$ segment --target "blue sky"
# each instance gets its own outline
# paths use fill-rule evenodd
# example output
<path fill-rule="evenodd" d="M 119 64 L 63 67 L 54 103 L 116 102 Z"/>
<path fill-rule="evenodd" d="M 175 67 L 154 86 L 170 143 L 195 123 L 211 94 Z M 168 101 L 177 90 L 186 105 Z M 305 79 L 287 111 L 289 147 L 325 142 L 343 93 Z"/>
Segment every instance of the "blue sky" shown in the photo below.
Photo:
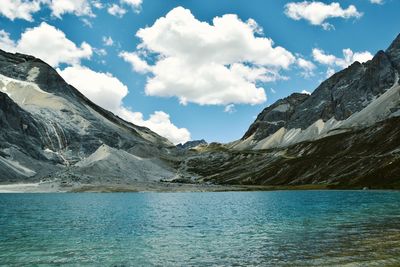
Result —
<path fill-rule="evenodd" d="M 208 141 L 228 142 L 240 138 L 263 109 L 277 100 L 295 92 L 312 91 L 333 72 L 344 68 L 355 60 L 366 61 L 380 49 L 385 49 L 400 32 L 400 0 L 374 0 L 312 1 L 216 0 L 122 0 L 114 1 L 66 0 L 61 2 L 57 0 L 9 0 L 0 2 L 0 48 L 10 51 L 19 51 L 40 57 L 55 67 L 65 79 L 102 106 L 135 123 L 142 124 L 171 139 L 175 143 L 190 139 L 204 139 Z M 214 25 L 213 20 L 217 17 L 223 18 L 219 26 Z M 168 14 L 168 18 L 156 25 L 156 21 Z M 170 25 L 181 25 L 180 29 L 172 31 Z M 231 45 L 243 42 L 243 47 L 236 48 Z M 266 45 L 265 49 L 257 46 L 256 41 Z M 136 55 L 138 60 L 122 56 L 127 55 Z M 183 83 L 178 84 L 174 81 L 184 77 Z M 136 34 L 141 29 L 145 29 L 141 37 Z M 235 64 L 240 67 L 239 72 L 233 70 Z M 277 51 L 275 47 L 281 47 L 285 53 Z M 252 32 L 251 36 L 240 34 Z M 119 16 L 115 10 L 123 11 Z M 226 13 L 237 16 L 226 17 Z"/>

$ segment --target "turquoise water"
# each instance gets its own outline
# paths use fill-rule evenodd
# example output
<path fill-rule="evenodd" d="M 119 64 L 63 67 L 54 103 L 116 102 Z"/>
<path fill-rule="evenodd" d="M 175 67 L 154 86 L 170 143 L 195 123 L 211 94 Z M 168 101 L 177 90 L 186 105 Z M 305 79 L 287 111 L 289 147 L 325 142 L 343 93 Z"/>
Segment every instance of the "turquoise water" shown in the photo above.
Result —
<path fill-rule="evenodd" d="M 308 266 L 334 265 L 369 266 L 400 265 L 400 193 L 387 191 L 376 192 L 368 191 L 279 191 L 271 192 L 185 193 L 43 194 L 0 194 L 0 265 L 59 265 L 64 264 L 102 266 Z"/>

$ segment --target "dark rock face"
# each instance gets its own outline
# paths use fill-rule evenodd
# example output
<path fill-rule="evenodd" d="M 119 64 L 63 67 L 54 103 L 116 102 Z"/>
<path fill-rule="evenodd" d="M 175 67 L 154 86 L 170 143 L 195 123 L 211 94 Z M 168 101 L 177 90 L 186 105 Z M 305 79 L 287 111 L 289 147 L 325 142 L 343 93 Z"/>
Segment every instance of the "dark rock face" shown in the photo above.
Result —
<path fill-rule="evenodd" d="M 389 57 L 394 66 L 396 67 L 399 72 L 400 72 L 400 33 L 397 37 L 386 51 L 386 53 Z"/>
<path fill-rule="evenodd" d="M 185 150 L 193 148 L 199 145 L 207 145 L 208 143 L 203 139 L 201 140 L 197 140 L 189 141 L 183 144 L 179 144 L 178 143 L 177 148 L 181 149 L 185 149 Z"/>
<path fill-rule="evenodd" d="M 297 107 L 303 103 L 310 95 L 305 94 L 295 93 L 284 99 L 279 100 L 272 105 L 264 109 L 258 116 L 254 123 L 250 127 L 243 137 L 242 139 L 246 139 L 255 133 L 255 140 L 260 140 L 272 134 L 278 130 L 282 127 L 286 127 L 288 122 L 291 118 Z"/>
<path fill-rule="evenodd" d="M 40 153 L 35 153 L 35 151 L 37 146 L 41 147 L 43 145 L 41 141 L 39 132 L 42 126 L 27 112 L 23 110 L 5 94 L 0 92 L 0 129 L 1 127 L 0 136 L 0 147 L 4 148 L 16 143 L 19 143 L 23 152 L 32 154 L 33 157 L 40 159 Z"/>
<path fill-rule="evenodd" d="M 287 98 L 280 100 L 263 111 L 245 134 L 242 139 L 246 139 L 255 132 L 255 140 L 260 140 L 272 134 L 282 127 L 289 129 L 298 128 L 305 129 L 318 120 L 321 119 L 325 122 L 332 118 L 338 120 L 344 120 L 348 118 L 353 114 L 363 109 L 375 99 L 383 94 L 394 84 L 400 65 L 400 35 L 386 51 L 380 51 L 375 55 L 373 59 L 363 64 L 356 62 L 347 68 L 335 74 L 325 81 L 308 97 L 304 97 L 300 98 L 293 95 Z M 290 103 L 290 109 L 285 113 L 278 115 L 278 112 L 273 112 L 274 107 L 294 99 L 294 103 Z"/>

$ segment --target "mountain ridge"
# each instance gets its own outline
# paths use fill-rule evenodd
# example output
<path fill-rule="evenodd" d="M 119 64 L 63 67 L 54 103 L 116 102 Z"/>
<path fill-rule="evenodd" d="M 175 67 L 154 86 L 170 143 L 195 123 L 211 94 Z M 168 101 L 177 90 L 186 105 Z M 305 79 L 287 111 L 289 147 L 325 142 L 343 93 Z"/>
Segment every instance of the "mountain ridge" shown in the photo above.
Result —
<path fill-rule="evenodd" d="M 241 139 L 227 144 L 206 143 L 201 140 L 177 146 L 146 128 L 129 123 L 93 103 L 76 89 L 66 83 L 58 73 L 44 62 L 31 56 L 0 51 L 0 137 L 0 183 L 14 183 L 24 181 L 53 181 L 71 186 L 82 184 L 106 185 L 115 183 L 122 184 L 165 182 L 184 182 L 204 184 L 274 185 L 327 185 L 335 187 L 358 187 L 365 186 L 375 188 L 400 187 L 400 89 L 399 80 L 400 58 L 400 34 L 385 51 L 381 50 L 368 62 L 362 63 L 356 62 L 322 82 L 311 95 L 295 93 L 268 106 L 260 113 Z"/>
<path fill-rule="evenodd" d="M 231 147 L 239 149 L 258 148 L 266 148 L 265 145 L 259 145 L 260 141 L 270 142 L 267 147 L 278 146 L 283 146 L 297 142 L 297 141 L 287 141 L 285 135 L 289 135 L 291 139 L 299 135 L 298 141 L 311 140 L 316 138 L 323 137 L 318 134 L 311 134 L 308 138 L 299 136 L 308 131 L 314 131 L 312 128 L 329 128 L 325 131 L 332 131 L 334 127 L 339 130 L 340 124 L 365 108 L 375 100 L 381 96 L 388 90 L 398 83 L 399 72 L 396 66 L 400 66 L 400 34 L 392 43 L 386 51 L 380 50 L 376 54 L 370 61 L 363 63 L 355 62 L 348 67 L 336 73 L 319 85 L 310 96 L 306 97 L 295 105 L 291 105 L 289 111 L 276 109 L 276 105 L 295 97 L 295 94 L 280 100 L 263 110 L 240 141 L 233 142 Z M 266 140 L 275 133 L 278 135 L 275 139 L 282 139 L 282 142 Z M 316 129 L 319 133 L 321 129 Z"/>

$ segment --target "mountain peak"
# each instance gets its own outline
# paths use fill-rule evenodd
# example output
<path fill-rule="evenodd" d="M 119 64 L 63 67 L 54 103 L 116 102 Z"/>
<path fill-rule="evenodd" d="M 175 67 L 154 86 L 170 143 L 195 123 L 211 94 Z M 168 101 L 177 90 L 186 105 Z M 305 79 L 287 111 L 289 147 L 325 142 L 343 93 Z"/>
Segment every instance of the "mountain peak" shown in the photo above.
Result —
<path fill-rule="evenodd" d="M 397 36 L 391 44 L 387 50 L 387 52 L 391 51 L 392 50 L 399 50 L 400 48 L 400 34 L 397 35 Z"/>
<path fill-rule="evenodd" d="M 399 34 L 386 51 L 386 53 L 392 62 L 395 67 L 396 67 L 399 72 L 400 70 L 400 34 Z"/>

